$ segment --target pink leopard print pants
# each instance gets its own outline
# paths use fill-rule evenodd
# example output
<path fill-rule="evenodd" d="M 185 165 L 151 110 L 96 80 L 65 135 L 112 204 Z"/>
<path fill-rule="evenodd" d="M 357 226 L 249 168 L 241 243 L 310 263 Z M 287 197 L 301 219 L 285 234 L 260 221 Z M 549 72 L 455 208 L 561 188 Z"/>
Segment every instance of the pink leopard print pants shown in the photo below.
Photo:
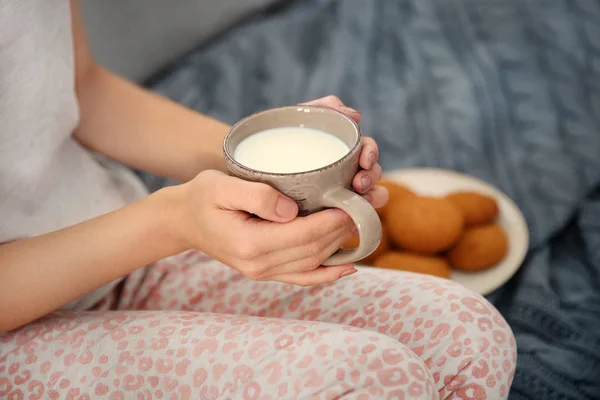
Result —
<path fill-rule="evenodd" d="M 273 399 L 506 399 L 513 376 L 516 360 L 515 340 L 507 323 L 488 301 L 452 282 L 422 275 L 383 270 L 365 269 L 334 284 L 310 288 L 302 288 L 284 284 L 252 282 L 200 253 L 188 252 L 136 272 L 128 278 L 118 300 L 116 312 L 108 310 L 109 299 L 95 311 L 54 314 L 0 338 L 0 398 L 17 399 Z"/>

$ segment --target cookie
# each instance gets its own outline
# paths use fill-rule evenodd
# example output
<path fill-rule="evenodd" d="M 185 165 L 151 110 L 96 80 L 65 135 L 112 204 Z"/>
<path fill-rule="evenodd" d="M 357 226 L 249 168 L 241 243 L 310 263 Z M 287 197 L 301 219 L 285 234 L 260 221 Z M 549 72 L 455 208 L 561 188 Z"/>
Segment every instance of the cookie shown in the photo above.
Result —
<path fill-rule="evenodd" d="M 465 220 L 465 226 L 469 227 L 483 225 L 491 223 L 495 221 L 499 214 L 499 209 L 496 200 L 492 197 L 478 193 L 465 191 L 451 194 L 445 197 L 454 204 L 462 213 Z"/>
<path fill-rule="evenodd" d="M 391 269 L 413 272 L 437 276 L 443 278 L 449 279 L 451 272 L 448 262 L 442 257 L 421 255 L 412 253 L 396 251 L 392 251 L 384 254 L 378 258 L 373 265 L 380 268 Z"/>
<path fill-rule="evenodd" d="M 417 196 L 414 192 L 407 187 L 398 183 L 390 181 L 391 180 L 382 179 L 376 184 L 385 187 L 388 191 L 389 197 L 386 205 L 376 210 L 381 218 L 385 218 L 389 210 L 391 204 L 397 200 L 405 196 Z"/>
<path fill-rule="evenodd" d="M 447 253 L 447 257 L 452 267 L 463 270 L 472 271 L 485 269 L 493 266 L 500 262 L 506 255 L 508 251 L 508 239 L 504 230 L 498 224 L 490 224 L 467 229 L 456 245 Z"/>
<path fill-rule="evenodd" d="M 380 243 L 378 247 L 372 254 L 365 258 L 356 262 L 359 264 L 363 264 L 370 265 L 381 255 L 387 252 L 390 248 L 389 234 L 385 225 L 382 225 L 382 238 Z M 360 240 L 358 234 L 354 234 L 342 248 L 345 249 L 353 249 L 358 247 Z"/>
<path fill-rule="evenodd" d="M 464 219 L 461 212 L 447 199 L 424 196 L 406 196 L 391 204 L 387 219 L 387 225 L 392 243 L 403 250 L 420 253 L 429 254 L 445 251 L 452 247 L 463 233 Z"/>

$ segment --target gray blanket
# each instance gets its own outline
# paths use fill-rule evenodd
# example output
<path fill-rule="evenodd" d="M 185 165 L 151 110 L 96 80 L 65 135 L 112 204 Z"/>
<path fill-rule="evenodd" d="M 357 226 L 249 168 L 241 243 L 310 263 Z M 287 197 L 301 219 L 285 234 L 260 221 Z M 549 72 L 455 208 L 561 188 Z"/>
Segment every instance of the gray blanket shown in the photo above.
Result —
<path fill-rule="evenodd" d="M 385 169 L 416 166 L 434 166 L 464 171 L 494 184 L 516 201 L 526 217 L 532 235 L 529 256 L 518 274 L 490 298 L 513 326 L 519 346 L 518 366 L 511 394 L 513 399 L 600 399 L 600 119 L 600 1 L 590 0 L 332 0 L 314 2 L 252 20 L 208 46 L 194 52 L 153 82 L 154 88 L 182 103 L 231 123 L 256 110 L 334 94 L 364 113 L 363 132 L 376 138 L 382 148 L 382 163 Z"/>

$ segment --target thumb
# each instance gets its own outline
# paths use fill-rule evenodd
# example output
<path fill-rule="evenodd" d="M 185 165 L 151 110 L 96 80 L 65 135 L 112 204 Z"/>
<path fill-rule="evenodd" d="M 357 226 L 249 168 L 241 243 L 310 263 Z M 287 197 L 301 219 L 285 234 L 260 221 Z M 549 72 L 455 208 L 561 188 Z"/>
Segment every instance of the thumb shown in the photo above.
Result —
<path fill-rule="evenodd" d="M 275 222 L 287 222 L 294 219 L 297 215 L 298 211 L 298 207 L 295 201 L 285 196 L 267 184 L 246 181 L 233 177 L 229 176 L 225 178 L 223 183 L 219 189 L 218 205 L 225 209 L 245 211 L 258 216 L 263 219 Z"/>

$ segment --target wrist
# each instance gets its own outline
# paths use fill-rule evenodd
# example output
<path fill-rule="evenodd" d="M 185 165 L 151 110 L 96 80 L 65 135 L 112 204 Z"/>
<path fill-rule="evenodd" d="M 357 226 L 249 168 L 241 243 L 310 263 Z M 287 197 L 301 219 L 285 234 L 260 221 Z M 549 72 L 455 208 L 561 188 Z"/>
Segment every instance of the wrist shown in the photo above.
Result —
<path fill-rule="evenodd" d="M 198 174 L 206 170 L 215 170 L 227 173 L 226 163 L 222 147 L 224 138 L 231 128 L 228 124 L 210 118 L 203 115 L 201 115 L 202 118 L 197 120 L 203 124 L 198 127 L 198 131 L 203 132 L 202 140 L 196 140 L 192 143 L 196 143 L 196 149 L 193 156 L 195 161 L 191 164 L 195 166 L 193 170 L 189 171 L 186 181 L 193 179 Z"/>
<path fill-rule="evenodd" d="M 149 196 L 154 197 L 156 208 L 155 214 L 156 218 L 157 229 L 164 238 L 166 244 L 174 255 L 190 249 L 192 246 L 184 234 L 187 230 L 184 225 L 187 218 L 183 215 L 187 208 L 184 199 L 184 185 L 179 185 L 162 188 Z"/>

